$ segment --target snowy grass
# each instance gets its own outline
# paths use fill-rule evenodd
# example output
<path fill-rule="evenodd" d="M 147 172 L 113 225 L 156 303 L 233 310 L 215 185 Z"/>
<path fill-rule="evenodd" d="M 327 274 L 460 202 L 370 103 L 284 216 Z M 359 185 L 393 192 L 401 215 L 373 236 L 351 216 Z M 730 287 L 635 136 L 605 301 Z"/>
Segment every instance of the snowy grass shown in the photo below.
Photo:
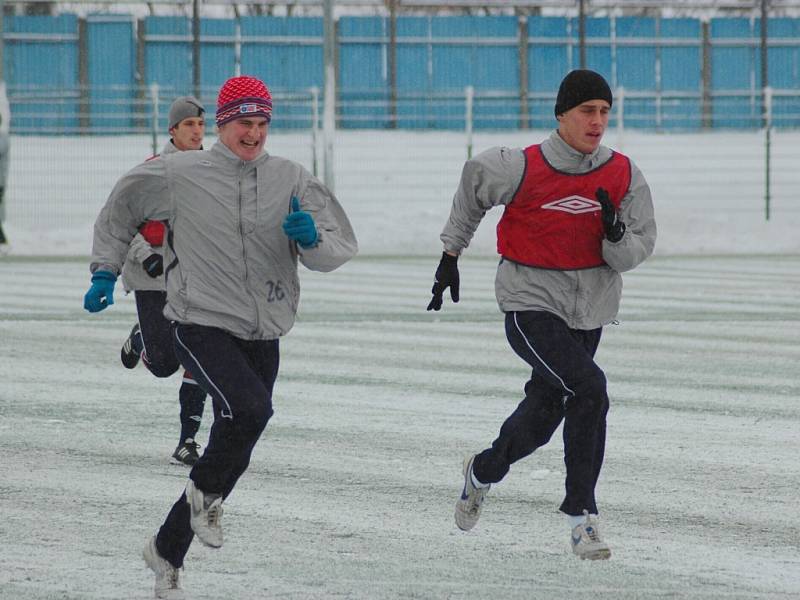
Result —
<path fill-rule="evenodd" d="M 596 599 L 684 598 L 769 599 L 800 597 L 796 492 L 800 484 L 799 337 L 800 255 L 657 256 L 627 275 L 620 323 L 606 328 L 597 359 L 607 372 L 611 399 L 607 458 L 598 489 L 605 534 L 615 554 L 607 563 L 581 562 L 570 554 L 566 521 L 557 510 L 564 489 L 560 430 L 549 445 L 514 466 L 507 479 L 492 489 L 479 525 L 469 534 L 456 530 L 451 512 L 461 484 L 460 465 L 463 455 L 486 447 L 519 399 L 529 370 L 508 347 L 493 295 L 494 259 L 474 255 L 462 258 L 462 301 L 436 314 L 425 312 L 436 257 L 362 255 L 333 274 L 300 273 L 303 291 L 298 324 L 282 342 L 282 364 L 275 394 L 276 414 L 255 451 L 252 464 L 226 505 L 226 545 L 216 552 L 194 543 L 187 557 L 184 587 L 194 600 L 317 599 L 591 598 Z M 178 375 L 166 381 L 120 367 L 118 351 L 136 314 L 130 296 L 99 315 L 86 315 L 81 306 L 88 278 L 87 260 L 11 256 L 0 260 L 0 593 L 2 600 L 132 600 L 152 597 L 152 577 L 139 557 L 142 548 L 184 486 L 188 471 L 167 461 L 178 439 Z M 205 441 L 211 411 L 207 411 L 200 438 Z"/>
<path fill-rule="evenodd" d="M 770 220 L 766 219 L 765 145 L 763 132 L 722 132 L 673 135 L 611 130 L 603 141 L 630 156 L 640 167 L 652 189 L 659 231 L 656 255 L 800 253 L 800 199 L 800 169 L 796 169 L 800 132 L 782 131 L 772 134 L 770 194 Z M 351 218 L 363 254 L 436 256 L 441 250 L 440 237 L 467 153 L 465 135 L 452 132 L 342 131 L 337 134 L 334 159 L 336 193 Z M 92 224 L 118 177 L 151 153 L 151 139 L 146 136 L 62 138 L 13 137 L 6 217 L 4 224 L 15 255 L 89 255 L 91 248 Z M 299 161 L 312 171 L 313 155 L 309 133 L 271 134 L 266 144 L 269 152 Z M 475 133 L 474 152 L 498 145 L 522 147 L 544 140 L 549 131 L 524 131 L 497 133 Z M 502 212 L 498 209 L 489 212 L 476 234 L 469 253 L 490 256 L 495 254 L 495 226 Z M 214 138 L 209 133 L 205 145 L 210 146 Z"/>

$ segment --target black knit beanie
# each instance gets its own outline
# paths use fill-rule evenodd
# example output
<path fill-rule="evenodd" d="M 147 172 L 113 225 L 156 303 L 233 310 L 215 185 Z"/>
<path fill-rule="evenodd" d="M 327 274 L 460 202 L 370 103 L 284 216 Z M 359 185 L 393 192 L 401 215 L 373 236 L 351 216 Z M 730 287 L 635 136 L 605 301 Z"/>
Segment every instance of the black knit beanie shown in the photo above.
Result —
<path fill-rule="evenodd" d="M 612 106 L 612 94 L 609 85 L 601 75 L 591 70 L 580 69 L 572 71 L 565 76 L 561 83 L 559 88 L 554 111 L 556 117 L 585 102 L 598 99 L 607 101 Z"/>

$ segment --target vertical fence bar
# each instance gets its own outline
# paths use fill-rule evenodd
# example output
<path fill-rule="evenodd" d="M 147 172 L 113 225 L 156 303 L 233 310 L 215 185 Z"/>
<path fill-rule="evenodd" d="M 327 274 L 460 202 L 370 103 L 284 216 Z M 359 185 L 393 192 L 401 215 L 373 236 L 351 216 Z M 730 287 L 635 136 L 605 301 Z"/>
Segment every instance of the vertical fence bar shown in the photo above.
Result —
<path fill-rule="evenodd" d="M 90 116 L 91 107 L 90 96 L 89 66 L 88 31 L 87 20 L 81 17 L 78 21 L 78 73 L 79 95 L 80 99 L 79 106 L 79 134 L 89 134 L 91 121 Z"/>
<path fill-rule="evenodd" d="M 324 86 L 323 133 L 325 139 L 323 155 L 324 169 L 324 181 L 327 187 L 333 192 L 335 187 L 333 162 L 334 138 L 336 126 L 335 119 L 336 87 L 335 54 L 335 30 L 333 10 L 333 0 L 325 0 L 324 5 Z"/>
<path fill-rule="evenodd" d="M 766 90 L 770 84 L 769 80 L 768 65 L 768 0 L 761 0 L 760 44 L 761 80 L 761 86 L 763 90 Z M 762 114 L 766 120 L 767 110 L 766 104 L 767 100 L 766 94 L 762 94 L 762 100 L 763 104 L 762 109 Z M 768 127 L 766 121 L 762 126 Z"/>
<path fill-rule="evenodd" d="M 200 43 L 200 17 L 199 0 L 193 0 L 192 27 L 192 52 L 193 93 L 196 99 L 202 99 L 201 88 L 201 76 Z"/>
<path fill-rule="evenodd" d="M 235 23 L 234 36 L 235 34 L 234 47 L 234 76 L 241 76 L 241 65 L 242 43 L 241 23 L 241 19 L 237 12 Z"/>
<path fill-rule="evenodd" d="M 520 113 L 519 127 L 522 129 L 529 129 L 530 125 L 528 95 L 529 84 L 528 75 L 528 53 L 529 47 L 528 20 L 526 15 L 520 14 L 518 17 L 518 50 L 519 72 L 519 91 Z"/>
<path fill-rule="evenodd" d="M 390 11 L 389 20 L 389 46 L 388 50 L 389 76 L 390 100 L 390 117 L 389 129 L 396 129 L 398 125 L 397 110 L 398 93 L 397 88 L 397 6 L 398 0 L 389 0 L 389 7 Z"/>
<path fill-rule="evenodd" d="M 159 150 L 158 143 L 158 138 L 159 100 L 159 87 L 157 83 L 153 83 L 150 87 L 151 111 L 151 137 L 152 153 L 153 155 L 157 154 Z"/>
<path fill-rule="evenodd" d="M 579 32 L 579 65 L 581 69 L 586 69 L 586 23 L 585 25 L 586 17 L 585 4 L 586 0 L 579 0 L 579 14 L 578 18 L 579 22 L 578 24 Z"/>
<path fill-rule="evenodd" d="M 471 160 L 473 151 L 473 112 L 474 90 L 473 86 L 465 86 L 465 129 L 467 148 L 467 158 Z"/>
<path fill-rule="evenodd" d="M 310 89 L 312 105 L 312 172 L 315 177 L 318 177 L 318 151 L 319 129 L 319 88 L 315 86 Z"/>
<path fill-rule="evenodd" d="M 624 143 L 624 115 L 625 93 L 624 87 L 621 86 L 617 88 L 615 103 L 617 107 L 617 149 L 622 150 Z"/>
<path fill-rule="evenodd" d="M 701 121 L 703 129 L 711 129 L 713 123 L 712 84 L 711 43 L 710 24 L 707 20 L 701 23 L 702 39 L 702 61 L 701 84 Z"/>
<path fill-rule="evenodd" d="M 771 140 L 773 91 L 768 86 L 763 88 L 764 106 L 765 142 L 765 220 L 770 221 L 771 183 Z"/>

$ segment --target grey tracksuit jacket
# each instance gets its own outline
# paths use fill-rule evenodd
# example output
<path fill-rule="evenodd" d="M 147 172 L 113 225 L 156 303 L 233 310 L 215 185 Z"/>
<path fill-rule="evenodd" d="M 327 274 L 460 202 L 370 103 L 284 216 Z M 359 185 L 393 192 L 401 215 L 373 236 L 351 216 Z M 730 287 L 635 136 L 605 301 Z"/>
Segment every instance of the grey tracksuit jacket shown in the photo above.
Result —
<path fill-rule="evenodd" d="M 121 276 L 126 293 L 134 290 L 147 291 L 164 291 L 165 287 L 164 276 L 150 277 L 145 271 L 142 265 L 143 261 L 153 254 L 159 254 L 163 256 L 163 248 L 155 248 L 150 245 L 141 234 L 137 233 L 131 241 L 125 262 L 122 269 Z M 160 156 L 167 155 L 179 151 L 170 140 L 163 149 Z"/>
<path fill-rule="evenodd" d="M 631 185 L 620 205 L 620 217 L 627 227 L 624 237 L 616 244 L 603 239 L 602 252 L 606 265 L 582 270 L 549 270 L 522 265 L 501 259 L 496 275 L 495 288 L 498 305 L 503 312 L 542 310 L 557 314 L 573 329 L 589 330 L 611 323 L 618 313 L 622 288 L 621 273 L 633 269 L 653 253 L 657 234 L 651 192 L 640 170 L 631 162 Z M 493 207 L 510 203 L 524 175 L 525 161 L 522 149 L 494 147 L 467 161 L 463 169 L 460 183 L 453 200 L 450 216 L 440 237 L 447 251 L 459 255 L 468 245 L 486 211 Z M 582 154 L 564 142 L 555 130 L 541 145 L 544 156 L 555 169 L 568 173 L 582 173 L 595 169 L 611 158 L 611 149 L 601 145 L 592 154 Z"/>
<path fill-rule="evenodd" d="M 175 152 L 144 163 L 131 170 L 118 181 L 95 222 L 91 271 L 106 270 L 118 274 L 138 226 L 148 219 L 167 220 L 169 233 L 164 248 L 167 301 L 164 316 L 179 322 L 218 327 L 241 339 L 274 339 L 287 333 L 293 325 L 299 300 L 298 260 L 310 270 L 330 271 L 344 264 L 357 253 L 357 242 L 349 220 L 334 195 L 298 163 L 264 153 L 253 161 L 243 161 L 218 140 L 209 151 Z M 281 224 L 291 209 L 291 196 L 299 198 L 300 208 L 313 216 L 319 235 L 318 245 L 304 250 L 286 237 Z"/>

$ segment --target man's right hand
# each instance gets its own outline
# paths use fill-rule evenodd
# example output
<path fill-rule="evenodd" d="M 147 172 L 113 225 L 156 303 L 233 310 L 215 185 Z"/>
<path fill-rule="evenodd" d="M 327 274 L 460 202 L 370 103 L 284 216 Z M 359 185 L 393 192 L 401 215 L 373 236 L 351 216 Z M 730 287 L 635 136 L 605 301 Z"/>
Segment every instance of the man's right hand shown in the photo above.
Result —
<path fill-rule="evenodd" d="M 92 313 L 98 312 L 103 310 L 114 303 L 113 294 L 115 283 L 118 276 L 108 271 L 96 271 L 91 278 L 91 286 L 84 297 L 84 308 L 88 311 Z"/>
<path fill-rule="evenodd" d="M 443 301 L 443 293 L 449 286 L 451 299 L 455 303 L 459 302 L 459 292 L 460 278 L 457 266 L 458 255 L 456 256 L 443 252 L 441 259 L 435 274 L 435 280 L 432 289 L 433 296 L 427 308 L 428 311 L 432 310 L 437 311 L 441 309 Z"/>

